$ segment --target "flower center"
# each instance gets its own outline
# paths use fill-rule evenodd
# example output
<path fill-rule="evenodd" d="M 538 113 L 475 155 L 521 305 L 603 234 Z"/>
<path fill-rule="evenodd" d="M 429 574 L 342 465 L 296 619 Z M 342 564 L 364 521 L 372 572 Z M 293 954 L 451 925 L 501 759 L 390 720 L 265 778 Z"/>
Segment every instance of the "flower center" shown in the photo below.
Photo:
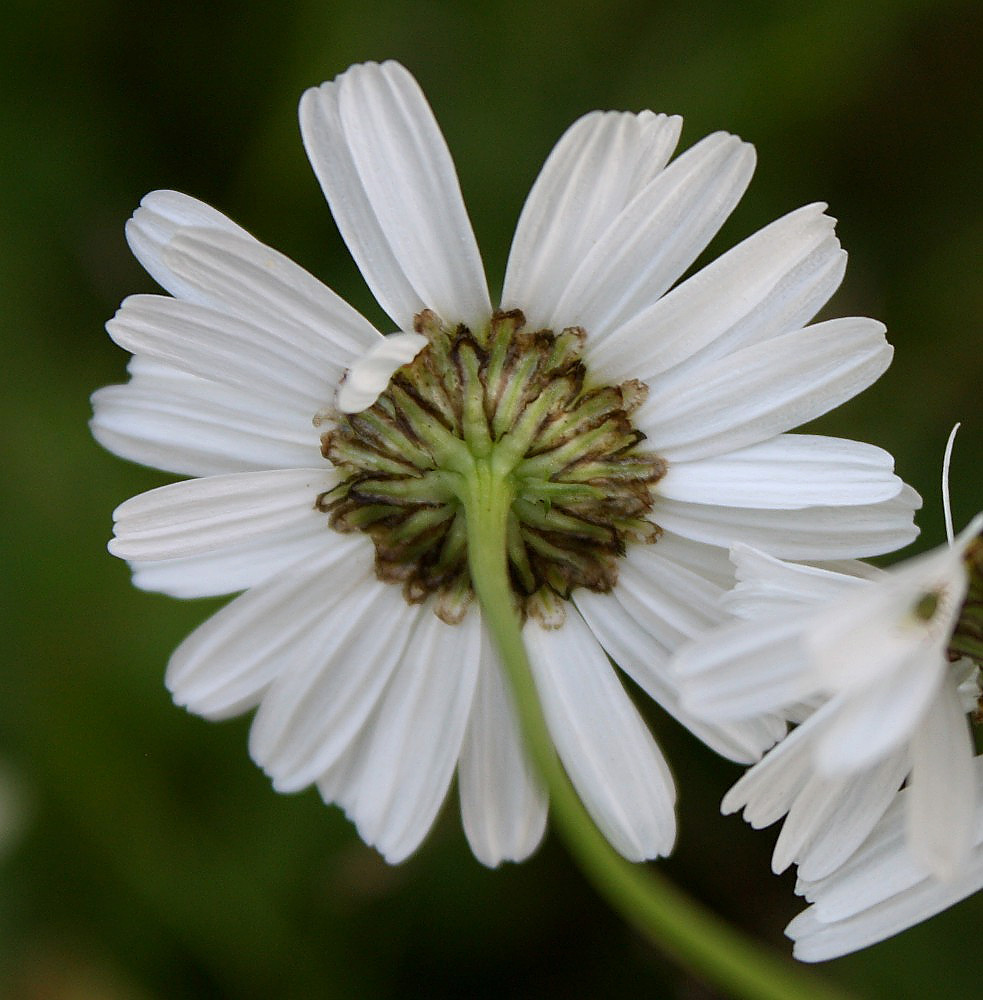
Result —
<path fill-rule="evenodd" d="M 359 413 L 337 415 L 322 437 L 322 452 L 343 474 L 343 482 L 316 500 L 336 531 L 365 531 L 375 543 L 377 577 L 402 585 L 406 600 L 416 604 L 436 593 L 435 613 L 447 623 L 461 622 L 473 597 L 468 561 L 464 502 L 479 463 L 491 470 L 512 496 L 507 525 L 510 580 L 521 611 L 554 628 L 563 623 L 565 600 L 576 586 L 607 593 L 617 581 L 617 561 L 630 541 L 655 542 L 662 530 L 648 519 L 653 500 L 650 487 L 665 474 L 666 461 L 639 447 L 645 436 L 631 424 L 630 414 L 646 398 L 647 386 L 634 380 L 615 386 L 591 386 L 582 360 L 585 332 L 579 328 L 527 331 L 521 311 L 495 312 L 486 330 L 447 326 L 430 310 L 416 316 L 415 329 L 429 341 L 412 362 L 397 370 L 375 404 Z"/>

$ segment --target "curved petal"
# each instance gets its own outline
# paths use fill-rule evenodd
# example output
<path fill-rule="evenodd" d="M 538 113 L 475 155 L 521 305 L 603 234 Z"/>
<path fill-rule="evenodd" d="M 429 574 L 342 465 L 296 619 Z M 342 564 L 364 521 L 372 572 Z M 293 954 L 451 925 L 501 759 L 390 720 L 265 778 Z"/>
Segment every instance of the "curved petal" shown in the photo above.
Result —
<path fill-rule="evenodd" d="M 131 560 L 130 565 L 133 585 L 144 590 L 163 593 L 180 598 L 208 597 L 229 594 L 258 586 L 290 566 L 304 564 L 314 551 L 319 550 L 334 533 L 327 529 L 323 515 L 316 521 L 303 521 L 295 526 L 265 532 L 232 548 L 205 551 L 191 556 L 160 560 Z"/>
<path fill-rule="evenodd" d="M 911 739 L 912 774 L 907 809 L 907 838 L 913 853 L 941 880 L 951 879 L 968 858 L 972 845 L 976 805 L 973 768 L 974 746 L 972 736 L 955 686 L 947 677 Z"/>
<path fill-rule="evenodd" d="M 790 509 L 814 506 L 857 505 L 878 503 L 898 495 L 904 483 L 893 473 L 894 462 L 890 453 L 869 444 L 824 436 L 802 434 L 779 436 L 721 456 L 671 464 L 654 489 L 659 495 L 679 501 L 761 509 Z"/>
<path fill-rule="evenodd" d="M 326 534 L 319 546 L 313 547 L 303 565 L 292 565 L 274 578 L 235 599 L 188 636 L 173 654 L 167 668 L 166 683 L 176 703 L 210 719 L 226 718 L 248 710 L 259 702 L 271 682 L 309 654 L 309 646 L 317 643 L 329 630 L 330 616 L 325 615 L 344 591 L 338 585 L 338 574 L 346 573 L 346 584 L 354 587 L 370 578 L 373 552 L 363 537 Z"/>
<path fill-rule="evenodd" d="M 885 337 L 883 324 L 865 318 L 844 318 L 824 322 L 740 349 L 727 357 L 709 362 L 688 374 L 687 378 L 663 387 L 658 378 L 649 383 L 650 393 L 636 415 L 636 425 L 647 434 L 657 452 L 670 463 L 720 455 L 771 438 L 831 410 L 872 384 L 888 368 L 893 352 Z"/>
<path fill-rule="evenodd" d="M 689 503 L 657 498 L 653 516 L 661 526 L 693 540 L 725 547 L 741 542 L 763 549 L 780 558 L 798 560 L 822 560 L 876 555 L 902 547 L 917 537 L 918 531 L 913 522 L 913 513 L 922 504 L 916 492 L 905 486 L 896 498 L 876 504 L 838 507 L 817 506 L 796 510 L 765 510 Z"/>
<path fill-rule="evenodd" d="M 821 961 L 864 948 L 931 917 L 983 887 L 983 809 L 976 810 L 972 852 L 953 880 L 943 881 L 931 877 L 926 867 L 907 850 L 903 831 L 909 791 L 903 789 L 858 852 L 827 877 L 813 881 L 800 881 L 796 891 L 815 902 L 789 924 L 786 932 L 795 942 L 795 956 L 804 961 Z M 975 757 L 973 767 L 977 801 L 983 801 L 983 757 Z"/>
<path fill-rule="evenodd" d="M 575 325 L 585 327 L 590 338 L 601 339 L 653 304 L 680 276 L 712 239 L 741 197 L 753 173 L 755 157 L 753 147 L 726 133 L 715 133 L 695 144 L 660 173 L 631 201 L 594 244 L 565 285 L 548 325 L 554 329 Z"/>
<path fill-rule="evenodd" d="M 489 321 L 491 309 L 479 254 L 448 148 L 423 94 L 413 77 L 397 62 L 356 65 L 333 81 L 307 91 L 299 104 L 303 143 L 342 235 L 376 299 L 403 331 L 413 330 L 413 315 L 428 307 L 447 321 L 479 328 Z"/>
<path fill-rule="evenodd" d="M 364 841 L 376 847 L 391 864 L 402 861 L 417 848 L 432 825 L 447 792 L 460 753 L 474 697 L 480 659 L 481 623 L 478 614 L 469 615 L 460 625 L 448 626 L 424 609 L 380 703 L 359 754 L 357 782 L 349 781 L 338 800 L 355 823 Z"/>
<path fill-rule="evenodd" d="M 836 699 L 840 706 L 817 748 L 816 759 L 818 770 L 830 776 L 850 774 L 869 766 L 906 743 L 911 737 L 933 702 L 943 682 L 945 665 L 940 657 L 927 657 L 918 649 L 889 674 L 863 690 L 852 690 L 839 694 Z M 854 661 L 864 658 L 855 650 Z"/>
<path fill-rule="evenodd" d="M 730 550 L 738 581 L 735 587 L 724 598 L 725 609 L 739 619 L 751 620 L 764 616 L 787 613 L 800 614 L 866 585 L 868 579 L 825 568 L 783 561 L 742 543 L 736 543 Z"/>
<path fill-rule="evenodd" d="M 548 157 L 523 206 L 509 256 L 502 294 L 502 309 L 522 309 L 530 329 L 545 327 L 562 304 L 561 293 L 579 264 L 631 200 L 664 168 L 677 143 L 683 120 L 676 116 L 657 115 L 647 111 L 637 114 L 622 112 L 594 112 L 582 117 L 565 132 Z"/>
<path fill-rule="evenodd" d="M 133 253 L 147 272 L 167 291 L 175 297 L 212 306 L 216 304 L 203 289 L 175 273 L 165 257 L 165 251 L 180 230 L 190 227 L 215 233 L 229 233 L 252 239 L 247 232 L 214 208 L 190 196 L 172 190 L 157 190 L 145 196 L 125 227 L 127 241 Z"/>
<path fill-rule="evenodd" d="M 296 791 L 315 781 L 331 766 L 359 733 L 407 652 L 414 624 L 426 613 L 418 606 L 408 606 L 399 589 L 368 574 L 346 577 L 342 586 L 337 576 L 323 602 L 318 628 L 310 631 L 309 639 L 276 678 L 257 712 L 250 734 L 250 753 L 281 791 Z"/>
<path fill-rule="evenodd" d="M 164 260 L 174 274 L 196 292 L 191 301 L 201 298 L 205 304 L 260 326 L 284 341 L 295 354 L 309 357 L 315 365 L 343 368 L 378 341 L 381 335 L 365 318 L 339 296 L 289 258 L 245 233 L 188 228 L 179 230 L 164 248 Z"/>
<path fill-rule="evenodd" d="M 717 608 L 723 593 L 721 587 L 702 573 L 676 561 L 671 550 L 658 543 L 647 546 L 632 546 L 620 564 L 616 592 L 618 600 L 635 619 L 668 650 L 673 651 L 682 643 L 718 624 L 722 617 Z"/>
<path fill-rule="evenodd" d="M 314 367 L 308 358 L 280 339 L 276 332 L 213 309 L 167 296 L 135 295 L 127 298 L 105 327 L 112 339 L 125 349 L 175 367 L 199 378 L 264 396 L 288 410 L 301 407 L 312 416 L 328 402 L 342 372 L 341 366 L 325 364 Z"/>
<path fill-rule="evenodd" d="M 672 662 L 679 677 L 683 706 L 699 718 L 720 722 L 732 722 L 778 711 L 816 693 L 815 680 L 801 642 L 803 623 L 799 618 L 786 616 L 740 621 L 716 629 L 704 637 L 683 647 Z"/>
<path fill-rule="evenodd" d="M 427 343 L 426 337 L 413 333 L 395 333 L 380 341 L 364 356 L 355 362 L 342 381 L 336 399 L 336 404 L 341 413 L 357 413 L 373 405 L 380 394 L 386 387 L 395 371 L 412 361 Z"/>
<path fill-rule="evenodd" d="M 639 861 L 669 853 L 675 839 L 674 792 L 673 779 L 659 750 L 603 652 L 582 618 L 571 609 L 562 628 L 547 631 L 531 619 L 523 630 L 532 669 L 549 729 L 564 767 L 595 822 L 616 849 L 629 860 Z"/>
<path fill-rule="evenodd" d="M 458 767 L 458 782 L 463 826 L 474 855 L 486 866 L 495 867 L 503 861 L 522 861 L 536 849 L 544 833 L 548 808 L 547 794 L 542 782 L 526 755 L 510 690 L 487 630 L 483 629 L 480 664 L 474 701 Z"/>
<path fill-rule="evenodd" d="M 211 382 L 146 357 L 134 356 L 128 366 L 132 378 L 127 384 L 104 387 L 92 395 L 94 414 L 90 426 L 94 437 L 104 447 L 123 458 L 180 475 L 204 476 L 275 468 L 308 467 L 320 460 L 320 442 L 309 409 L 290 400 L 274 401 L 245 389 Z"/>
<path fill-rule="evenodd" d="M 110 551 L 120 558 L 136 560 L 156 560 L 186 557 L 220 549 L 228 549 L 260 539 L 269 532 L 309 525 L 313 531 L 319 524 L 326 529 L 325 516 L 316 510 L 316 499 L 337 484 L 338 474 L 332 468 L 242 473 L 188 480 L 157 488 L 134 497 L 117 507 L 113 514 L 115 537 L 109 544 Z"/>
<path fill-rule="evenodd" d="M 774 872 L 780 873 L 793 863 L 798 863 L 800 877 L 823 877 L 844 862 L 858 849 L 892 801 L 910 768 L 907 750 L 890 755 L 862 773 L 844 778 L 827 778 L 813 773 L 791 805 L 774 850 L 772 866 Z"/>
<path fill-rule="evenodd" d="M 720 754 L 741 763 L 752 764 L 785 733 L 785 724 L 776 717 L 733 723 L 709 724 L 683 709 L 679 696 L 678 685 L 668 669 L 668 655 L 637 620 L 625 610 L 617 599 L 617 591 L 609 595 L 580 590 L 575 595 L 576 607 L 612 660 L 666 711 L 704 743 Z"/>
<path fill-rule="evenodd" d="M 837 288 L 845 271 L 846 256 L 834 234 L 834 220 L 823 213 L 824 204 L 812 204 L 791 212 L 740 243 L 612 332 L 608 338 L 589 344 L 592 371 L 616 383 L 634 377 L 647 381 L 672 370 L 673 381 L 697 363 L 701 364 L 799 328 L 811 320 Z"/>

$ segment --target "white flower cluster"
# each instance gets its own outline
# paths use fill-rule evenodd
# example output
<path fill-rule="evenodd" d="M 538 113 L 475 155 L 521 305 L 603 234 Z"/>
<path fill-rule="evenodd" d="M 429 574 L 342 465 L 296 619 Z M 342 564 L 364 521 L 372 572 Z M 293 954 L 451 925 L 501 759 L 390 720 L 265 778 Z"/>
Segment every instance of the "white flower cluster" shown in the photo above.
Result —
<path fill-rule="evenodd" d="M 134 254 L 168 294 L 128 297 L 107 329 L 131 355 L 129 383 L 96 392 L 92 433 L 115 454 L 188 478 L 121 504 L 110 551 L 131 563 L 135 585 L 183 598 L 244 592 L 185 640 L 168 665 L 167 684 L 179 704 L 215 720 L 256 709 L 249 750 L 282 792 L 313 786 L 352 817 L 362 837 L 395 863 L 413 853 L 429 830 L 456 774 L 463 825 L 475 855 L 487 865 L 528 857 L 544 834 L 548 797 L 527 760 L 502 666 L 470 587 L 452 477 L 441 456 L 472 448 L 476 425 L 489 446 L 529 439 L 509 476 L 539 468 L 538 492 L 518 496 L 508 542 L 516 594 L 530 607 L 561 607 L 561 614 L 530 614 L 523 628 L 535 682 L 558 755 L 599 828 L 627 859 L 665 856 L 675 842 L 674 784 L 667 764 L 609 660 L 714 750 L 751 767 L 724 802 L 760 826 L 786 815 L 774 867 L 797 863 L 810 908 L 789 928 L 803 959 L 845 953 L 896 931 L 983 884 L 983 770 L 974 758 L 964 714 L 979 695 L 974 661 L 954 658 L 953 635 L 968 599 L 967 555 L 981 526 L 975 522 L 952 546 L 885 575 L 854 561 L 910 543 L 919 496 L 894 475 L 892 456 L 868 444 L 788 431 L 858 394 L 887 369 L 892 353 L 878 321 L 852 317 L 809 324 L 840 284 L 847 258 L 820 203 L 794 210 L 681 281 L 736 205 L 754 172 L 754 149 L 731 134 L 712 134 L 672 159 L 682 120 L 652 113 L 589 113 L 568 129 L 546 161 L 519 218 L 498 307 L 494 309 L 450 154 L 420 88 L 401 65 L 362 64 L 302 96 L 302 140 L 344 240 L 393 329 L 386 336 L 311 275 L 205 204 L 171 190 L 148 194 L 125 229 Z M 411 577 L 445 589 L 442 621 L 432 592 L 392 585 Z M 482 405 L 511 424 L 484 427 Z M 526 383 L 551 406 L 521 396 Z M 599 439 L 630 444 L 592 452 Z"/>

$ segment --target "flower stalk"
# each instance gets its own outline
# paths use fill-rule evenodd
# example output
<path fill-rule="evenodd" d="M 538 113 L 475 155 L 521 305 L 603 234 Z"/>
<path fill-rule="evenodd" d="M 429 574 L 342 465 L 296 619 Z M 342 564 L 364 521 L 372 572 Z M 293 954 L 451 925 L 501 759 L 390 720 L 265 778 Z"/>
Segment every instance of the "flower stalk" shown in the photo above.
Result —
<path fill-rule="evenodd" d="M 472 473 L 461 477 L 459 497 L 465 513 L 469 567 L 472 581 L 486 623 L 507 670 L 528 752 L 548 786 L 553 816 L 569 850 L 599 893 L 631 924 L 668 955 L 701 978 L 745 1000 L 845 1000 L 847 995 L 766 950 L 729 926 L 669 882 L 652 867 L 634 865 L 619 856 L 591 820 L 558 759 L 542 710 L 527 656 L 508 574 L 508 517 L 516 491 L 508 471 L 496 467 L 495 452 L 474 462 Z"/>

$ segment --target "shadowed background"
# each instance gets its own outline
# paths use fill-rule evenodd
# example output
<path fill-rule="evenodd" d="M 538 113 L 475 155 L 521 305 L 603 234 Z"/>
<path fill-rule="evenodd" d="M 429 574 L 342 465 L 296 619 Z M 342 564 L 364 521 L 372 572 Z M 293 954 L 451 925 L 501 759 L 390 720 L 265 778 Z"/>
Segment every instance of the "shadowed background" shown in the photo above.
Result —
<path fill-rule="evenodd" d="M 169 478 L 105 454 L 88 436 L 89 393 L 124 378 L 125 356 L 101 330 L 125 294 L 156 290 L 124 245 L 123 224 L 146 191 L 169 186 L 202 198 L 305 266 L 387 329 L 338 235 L 300 145 L 295 113 L 299 93 L 361 60 L 394 57 L 407 64 L 428 94 L 454 155 L 495 295 L 523 197 L 554 142 L 573 119 L 592 108 L 651 109 L 685 115 L 682 149 L 716 128 L 736 132 L 756 145 L 760 161 L 751 189 L 703 261 L 777 217 L 810 201 L 827 201 L 852 260 L 828 315 L 873 315 L 887 322 L 895 363 L 871 390 L 814 425 L 819 431 L 870 441 L 893 451 L 899 473 L 926 497 L 919 550 L 944 540 L 937 483 L 945 436 L 955 419 L 964 423 L 953 466 L 953 508 L 958 528 L 983 504 L 980 333 L 981 19 L 978 4 L 902 0 L 796 5 L 699 0 L 684 5 L 634 0 L 587 3 L 322 0 L 291 5 L 177 2 L 164 6 L 93 0 L 78 6 L 8 0 L 0 19 L 0 354 L 4 378 L 0 588 L 6 661 L 0 673 L 0 995 L 18 1000 L 134 1000 L 170 998 L 717 996 L 673 968 L 604 908 L 550 834 L 533 861 L 490 873 L 469 855 L 453 797 L 424 847 L 403 866 L 388 868 L 315 793 L 279 797 L 246 755 L 247 719 L 210 725 L 173 706 L 161 682 L 169 651 L 222 601 L 182 602 L 133 590 L 126 567 L 104 551 L 114 505 Z M 801 904 L 767 865 L 774 836 L 717 814 L 718 799 L 738 773 L 649 706 L 646 710 L 679 780 L 678 852 L 664 866 L 679 883 L 758 937 L 787 951 L 781 930 Z M 975 951 L 983 908 L 981 896 L 890 942 L 819 970 L 870 997 L 977 994 Z"/>

